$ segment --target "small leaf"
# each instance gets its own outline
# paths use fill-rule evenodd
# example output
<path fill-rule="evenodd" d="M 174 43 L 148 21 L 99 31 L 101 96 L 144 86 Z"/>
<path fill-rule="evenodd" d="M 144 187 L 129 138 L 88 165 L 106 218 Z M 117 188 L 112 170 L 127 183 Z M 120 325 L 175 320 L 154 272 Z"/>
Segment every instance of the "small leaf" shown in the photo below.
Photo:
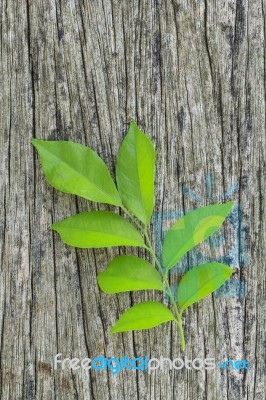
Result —
<path fill-rule="evenodd" d="M 155 152 L 153 144 L 149 138 L 138 128 L 137 124 L 133 121 L 130 125 L 129 130 L 119 150 L 117 158 L 116 177 L 118 189 L 122 200 L 125 206 L 141 221 L 145 224 L 148 224 L 152 215 L 154 206 L 154 185 L 155 163 Z"/>
<path fill-rule="evenodd" d="M 119 256 L 112 260 L 107 269 L 98 275 L 98 282 L 101 289 L 107 293 L 116 293 L 135 290 L 155 289 L 159 290 L 163 290 L 163 286 L 161 277 L 157 270 L 148 262 L 135 256 L 127 255 L 123 256 Z"/>
<path fill-rule="evenodd" d="M 32 143 L 38 151 L 41 160 L 42 168 L 48 182 L 54 187 L 62 192 L 74 194 L 90 200 L 119 206 L 121 205 L 121 200 L 117 190 L 106 165 L 103 161 L 94 151 L 87 147 L 80 144 L 68 141 L 45 141 L 33 138 Z"/>
<path fill-rule="evenodd" d="M 174 316 L 168 308 L 164 305 L 158 302 L 149 301 L 137 304 L 130 308 L 121 316 L 112 329 L 110 333 L 122 332 L 134 330 L 140 330 L 152 328 L 161 324 L 175 319 Z"/>
<path fill-rule="evenodd" d="M 234 204 L 233 202 L 227 202 L 229 203 L 221 204 L 211 205 L 194 210 L 188 213 L 174 224 L 166 234 L 162 249 L 163 263 L 167 271 L 173 267 L 183 256 L 185 254 L 195 246 L 210 236 L 220 227 Z"/>
<path fill-rule="evenodd" d="M 71 217 L 52 225 L 52 229 L 58 232 L 64 242 L 72 246 L 83 248 L 98 248 L 114 246 L 135 246 L 146 247 L 142 237 L 138 231 L 124 218 L 112 212 L 106 211 L 91 211 L 77 214 Z"/>
<path fill-rule="evenodd" d="M 233 269 L 226 265 L 218 262 L 214 262 L 212 263 L 199 265 L 189 270 L 182 278 L 179 284 L 177 291 L 177 299 L 182 311 L 191 305 L 197 302 L 210 294 L 222 286 L 225 281 L 229 279 L 233 272 Z"/>

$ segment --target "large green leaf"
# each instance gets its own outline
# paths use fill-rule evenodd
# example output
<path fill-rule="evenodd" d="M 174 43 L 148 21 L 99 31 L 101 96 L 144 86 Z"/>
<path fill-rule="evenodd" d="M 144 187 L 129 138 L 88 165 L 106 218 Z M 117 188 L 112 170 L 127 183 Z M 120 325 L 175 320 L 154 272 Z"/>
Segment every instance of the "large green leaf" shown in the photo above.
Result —
<path fill-rule="evenodd" d="M 98 275 L 98 282 L 101 289 L 107 293 L 117 293 L 126 291 L 152 289 L 163 290 L 162 278 L 156 269 L 148 262 L 135 256 L 127 255 L 123 256 L 118 256 L 112 260 L 107 269 Z"/>
<path fill-rule="evenodd" d="M 71 217 L 52 225 L 52 229 L 58 232 L 64 242 L 72 246 L 83 248 L 97 248 L 115 246 L 134 246 L 145 247 L 143 239 L 139 232 L 124 218 L 110 211 L 91 211 L 77 214 Z"/>
<path fill-rule="evenodd" d="M 123 141 L 118 153 L 116 169 L 116 178 L 119 192 L 124 205 L 140 220 L 145 224 L 149 222 L 153 212 L 154 204 L 154 185 L 155 163 L 155 153 L 154 146 L 150 139 L 140 130 L 135 122 L 131 122 L 129 130 Z"/>
<path fill-rule="evenodd" d="M 227 202 L 229 203 L 221 204 L 211 205 L 194 210 L 188 213 L 174 224 L 167 233 L 163 245 L 162 253 L 163 259 L 163 264 L 167 271 L 173 267 L 183 256 L 186 253 L 198 244 L 210 236 L 220 227 L 234 204 L 233 202 Z"/>
<path fill-rule="evenodd" d="M 175 319 L 173 314 L 171 312 L 166 306 L 158 302 L 149 301 L 137 304 L 130 308 L 123 314 L 112 328 L 111 333 L 122 332 L 134 330 L 140 330 L 152 328 L 161 324 Z"/>
<path fill-rule="evenodd" d="M 221 287 L 226 280 L 229 279 L 233 272 L 233 269 L 224 264 L 216 262 L 212 262 L 214 263 L 204 264 L 194 267 L 187 272 L 182 278 L 179 284 L 177 291 L 177 297 L 178 303 L 182 311 L 186 309 L 186 308 L 202 299 Z"/>
<path fill-rule="evenodd" d="M 32 143 L 39 152 L 42 168 L 48 182 L 57 189 L 63 192 L 74 194 L 93 201 L 111 204 L 117 206 L 121 206 L 121 200 L 117 190 L 106 165 L 103 161 L 94 151 L 87 147 L 80 144 L 68 141 L 45 141 L 33 138 Z"/>

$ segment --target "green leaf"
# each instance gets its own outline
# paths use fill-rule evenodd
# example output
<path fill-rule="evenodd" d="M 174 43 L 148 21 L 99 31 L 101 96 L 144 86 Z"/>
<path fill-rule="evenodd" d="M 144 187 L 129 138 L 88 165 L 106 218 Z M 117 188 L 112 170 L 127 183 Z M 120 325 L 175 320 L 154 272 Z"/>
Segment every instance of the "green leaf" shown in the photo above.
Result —
<path fill-rule="evenodd" d="M 111 330 L 111 333 L 123 332 L 127 331 L 136 330 L 140 330 L 152 328 L 161 324 L 175 319 L 174 316 L 168 308 L 164 305 L 158 302 L 149 301 L 137 304 L 127 310 L 119 319 L 116 323 Z"/>
<path fill-rule="evenodd" d="M 138 231 L 124 218 L 110 211 L 91 211 L 77 214 L 71 217 L 52 225 L 52 229 L 58 232 L 64 242 L 72 246 L 83 248 L 98 248 L 114 246 L 135 246 L 146 247 L 142 237 Z"/>
<path fill-rule="evenodd" d="M 121 205 L 121 200 L 117 190 L 106 165 L 103 161 L 94 151 L 87 147 L 80 144 L 68 141 L 45 141 L 33 138 L 32 143 L 39 153 L 43 171 L 48 182 L 54 187 L 62 192 L 74 194 L 90 200 L 119 206 Z"/>
<path fill-rule="evenodd" d="M 233 269 L 224 264 L 216 262 L 211 262 L 213 263 L 199 265 L 194 267 L 185 274 L 182 278 L 179 284 L 177 291 L 177 295 L 178 303 L 182 311 L 186 309 L 186 308 L 202 299 L 221 287 L 226 280 L 229 279 L 233 272 Z"/>
<path fill-rule="evenodd" d="M 221 204 L 211 205 L 194 210 L 188 213 L 174 224 L 167 233 L 164 240 L 162 252 L 163 264 L 166 270 L 167 271 L 173 267 L 186 253 L 198 244 L 210 236 L 220 227 L 234 204 L 233 202 L 227 202 L 229 203 Z"/>
<path fill-rule="evenodd" d="M 101 289 L 107 293 L 116 293 L 135 290 L 154 289 L 163 290 L 162 278 L 156 269 L 148 262 L 135 256 L 126 255 L 124 256 L 118 256 L 113 260 L 112 260 L 107 269 L 98 275 L 98 282 Z"/>
<path fill-rule="evenodd" d="M 154 146 L 150 139 L 138 128 L 137 124 L 133 121 L 130 125 L 129 130 L 122 143 L 117 157 L 116 176 L 118 189 L 122 200 L 125 206 L 141 221 L 147 225 L 152 215 L 154 206 L 154 185 L 155 163 L 155 153 Z"/>

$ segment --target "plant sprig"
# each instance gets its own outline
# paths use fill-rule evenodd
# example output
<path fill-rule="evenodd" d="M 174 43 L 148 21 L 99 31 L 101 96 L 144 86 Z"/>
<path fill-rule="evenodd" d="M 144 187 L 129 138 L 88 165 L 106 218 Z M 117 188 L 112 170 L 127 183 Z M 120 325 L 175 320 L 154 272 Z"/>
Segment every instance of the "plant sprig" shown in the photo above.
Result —
<path fill-rule="evenodd" d="M 169 272 L 187 252 L 213 234 L 222 224 L 233 206 L 233 202 L 206 206 L 190 212 L 171 226 L 165 237 L 162 248 L 162 264 L 159 260 L 152 246 L 149 231 L 149 226 L 154 207 L 154 185 L 156 153 L 151 141 L 139 128 L 133 120 L 118 152 L 116 167 L 116 185 L 113 181 L 105 163 L 93 150 L 80 144 L 68 141 L 45 141 L 33 138 L 32 143 L 38 151 L 43 171 L 48 182 L 55 188 L 63 192 L 74 194 L 89 200 L 120 207 L 125 214 L 125 218 L 112 211 L 91 211 L 80 213 L 52 225 L 52 229 L 58 232 L 64 242 L 69 245 L 81 248 L 99 248 L 115 246 L 133 246 L 145 248 L 150 253 L 154 265 L 144 259 L 131 255 L 116 256 L 109 264 L 106 270 L 98 274 L 98 284 L 103 291 L 110 294 L 141 290 L 160 290 L 169 296 L 172 308 L 156 301 L 147 301 L 137 304 L 125 311 L 113 327 L 111 333 L 148 329 L 169 321 L 175 321 L 179 331 L 182 351 L 186 347 L 182 319 L 183 312 L 190 306 L 217 290 L 233 274 L 233 269 L 223 263 L 213 262 L 196 266 L 184 274 L 178 286 L 176 296 L 173 295 L 168 278 Z"/>

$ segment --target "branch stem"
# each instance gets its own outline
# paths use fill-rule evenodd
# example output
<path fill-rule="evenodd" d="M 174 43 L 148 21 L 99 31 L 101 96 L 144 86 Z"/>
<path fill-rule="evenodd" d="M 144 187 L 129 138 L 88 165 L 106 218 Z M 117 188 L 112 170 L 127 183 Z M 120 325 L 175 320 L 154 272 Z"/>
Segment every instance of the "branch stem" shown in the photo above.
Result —
<path fill-rule="evenodd" d="M 146 241 L 146 248 L 150 253 L 154 261 L 157 266 L 159 271 L 162 276 L 165 287 L 164 291 L 169 297 L 173 307 L 175 316 L 175 321 L 179 330 L 179 332 L 181 343 L 181 349 L 184 350 L 186 346 L 183 326 L 182 323 L 181 311 L 179 311 L 175 300 L 169 284 L 167 273 L 165 273 L 163 268 L 152 246 L 149 234 L 147 229 L 147 225 L 143 226 L 141 224 L 124 206 L 121 207 L 124 212 L 141 231 Z"/>

